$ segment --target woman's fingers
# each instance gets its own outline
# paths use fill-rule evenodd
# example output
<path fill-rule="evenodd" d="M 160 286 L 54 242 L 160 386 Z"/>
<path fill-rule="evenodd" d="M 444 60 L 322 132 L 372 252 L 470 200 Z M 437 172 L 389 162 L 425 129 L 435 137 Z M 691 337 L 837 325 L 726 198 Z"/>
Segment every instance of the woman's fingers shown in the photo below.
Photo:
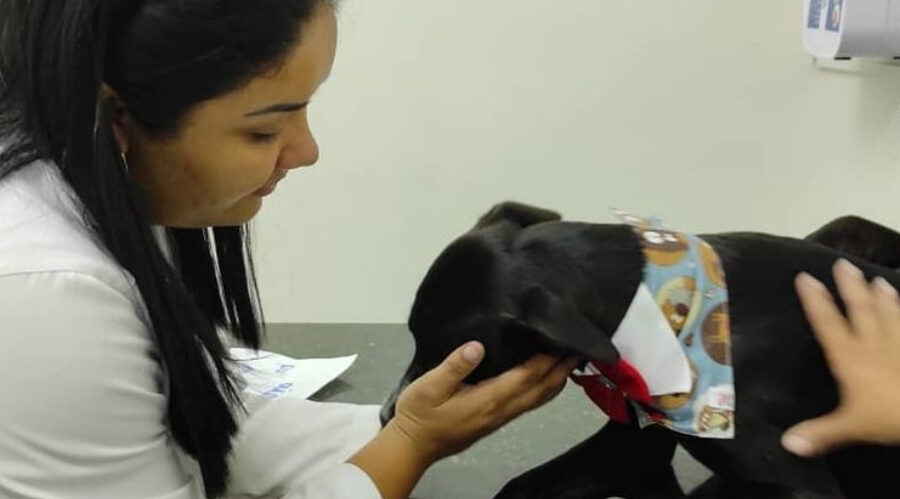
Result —
<path fill-rule="evenodd" d="M 797 291 L 804 311 L 814 333 L 831 365 L 834 365 L 850 338 L 850 325 L 840 312 L 827 288 L 819 281 L 807 273 L 800 273 L 795 282 Z"/>
<path fill-rule="evenodd" d="M 900 296 L 895 288 L 882 277 L 878 277 L 873 280 L 871 287 L 874 297 L 875 307 L 880 323 L 880 330 L 895 337 L 900 336 Z"/>
<path fill-rule="evenodd" d="M 514 417 L 529 410 L 540 406 L 553 399 L 565 388 L 568 378 L 571 373 L 580 363 L 580 359 L 565 359 L 559 361 L 547 375 L 541 383 L 533 385 L 520 396 L 510 401 L 510 403 L 507 408 L 507 413 L 510 417 Z"/>
<path fill-rule="evenodd" d="M 876 333 L 880 330 L 880 322 L 876 312 L 874 296 L 870 287 L 862 271 L 843 258 L 834 265 L 833 272 L 835 281 L 841 297 L 846 305 L 847 315 L 852 326 L 852 332 L 856 335 L 864 335 Z"/>
<path fill-rule="evenodd" d="M 796 425 L 788 430 L 782 437 L 782 445 L 791 452 L 802 457 L 811 457 L 823 454 L 840 446 L 856 441 L 860 432 L 860 422 L 850 414 L 845 411 L 836 411 L 814 419 L 805 421 Z"/>
<path fill-rule="evenodd" d="M 416 383 L 423 387 L 416 392 L 438 402 L 442 402 L 448 399 L 460 389 L 464 379 L 477 368 L 485 353 L 484 347 L 481 343 L 473 341 L 460 346 L 453 352 L 439 365 L 419 378 Z"/>
<path fill-rule="evenodd" d="M 481 395 L 499 400 L 506 401 L 521 395 L 526 389 L 539 383 L 552 371 L 558 362 L 557 358 L 544 354 L 537 354 L 522 364 L 514 367 L 494 378 L 485 381 L 478 386 Z"/>
<path fill-rule="evenodd" d="M 505 422 L 550 400 L 564 388 L 568 376 L 578 364 L 578 359 L 558 359 L 543 355 L 539 355 L 495 378 L 479 385 L 472 394 L 487 410 L 488 417 L 495 417 Z"/>

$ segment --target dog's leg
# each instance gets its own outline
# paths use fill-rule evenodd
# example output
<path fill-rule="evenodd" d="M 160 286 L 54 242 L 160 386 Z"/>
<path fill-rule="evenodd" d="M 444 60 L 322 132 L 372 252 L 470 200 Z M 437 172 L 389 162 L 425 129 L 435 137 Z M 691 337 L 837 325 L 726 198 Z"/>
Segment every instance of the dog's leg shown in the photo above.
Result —
<path fill-rule="evenodd" d="M 762 498 L 769 499 L 840 499 L 844 496 L 830 495 L 806 491 L 792 490 L 769 484 L 750 483 L 742 480 L 730 480 L 717 476 L 713 476 L 695 489 L 687 497 L 691 499 L 758 499 Z"/>
<path fill-rule="evenodd" d="M 670 431 L 654 426 L 643 430 L 611 422 L 596 434 L 560 456 L 514 479 L 502 489 L 495 499 L 595 499 L 619 496 L 629 499 L 673 499 L 685 497 L 677 482 L 671 465 L 676 443 Z"/>
<path fill-rule="evenodd" d="M 788 453 L 781 446 L 779 438 L 782 430 L 774 428 L 753 427 L 753 421 L 761 418 L 753 417 L 752 408 L 745 404 L 746 410 L 736 426 L 746 428 L 746 433 L 733 440 L 700 439 L 693 437 L 680 437 L 680 443 L 691 455 L 715 474 L 715 479 L 705 483 L 689 494 L 691 499 L 754 499 L 758 498 L 775 499 L 841 499 L 845 497 L 828 463 L 822 459 L 802 459 Z M 858 497 L 867 499 L 867 495 Z"/>

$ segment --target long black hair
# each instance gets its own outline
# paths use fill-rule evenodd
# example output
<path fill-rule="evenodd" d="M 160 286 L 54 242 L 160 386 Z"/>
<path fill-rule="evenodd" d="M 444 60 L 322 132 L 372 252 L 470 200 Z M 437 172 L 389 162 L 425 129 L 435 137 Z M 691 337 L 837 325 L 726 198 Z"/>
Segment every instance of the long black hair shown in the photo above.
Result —
<path fill-rule="evenodd" d="M 130 116 L 150 133 L 174 137 L 194 105 L 237 89 L 259 75 L 278 68 L 293 45 L 302 39 L 302 27 L 321 0 L 0 0 L 0 146 L 0 178 L 41 159 L 55 164 L 84 207 L 84 220 L 99 240 L 135 280 L 149 314 L 161 362 L 170 380 L 168 423 L 177 443 L 200 463 L 208 497 L 222 495 L 228 480 L 227 457 L 236 428 L 237 389 L 227 364 L 227 352 L 217 328 L 225 328 L 244 344 L 258 348 L 262 321 L 245 227 L 166 230 L 172 258 L 167 259 L 154 235 L 149 218 L 127 173 L 112 131 L 113 104 L 102 91 L 104 83 L 120 98 Z"/>

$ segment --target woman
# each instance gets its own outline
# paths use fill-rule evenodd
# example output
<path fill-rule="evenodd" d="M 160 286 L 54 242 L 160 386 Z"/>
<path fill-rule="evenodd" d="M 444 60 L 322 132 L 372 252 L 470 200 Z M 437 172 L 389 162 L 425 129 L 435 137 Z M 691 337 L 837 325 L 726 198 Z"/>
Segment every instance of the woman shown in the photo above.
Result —
<path fill-rule="evenodd" d="M 253 348 L 259 344 L 259 317 L 252 270 L 243 228 L 291 169 L 314 164 L 319 153 L 305 117 L 310 98 L 332 69 L 336 35 L 334 4 L 323 0 L 0 0 L 0 315 L 0 348 L 6 356 L 0 375 L 0 497 L 193 498 L 232 495 L 332 498 L 405 498 L 428 465 L 461 449 L 515 417 L 559 393 L 574 362 L 539 356 L 489 382 L 473 387 L 461 384 L 485 353 L 479 343 L 464 346 L 402 394 L 396 417 L 382 431 L 377 422 L 377 408 L 290 400 L 269 401 L 243 397 L 237 377 L 230 372 L 224 333 Z"/>

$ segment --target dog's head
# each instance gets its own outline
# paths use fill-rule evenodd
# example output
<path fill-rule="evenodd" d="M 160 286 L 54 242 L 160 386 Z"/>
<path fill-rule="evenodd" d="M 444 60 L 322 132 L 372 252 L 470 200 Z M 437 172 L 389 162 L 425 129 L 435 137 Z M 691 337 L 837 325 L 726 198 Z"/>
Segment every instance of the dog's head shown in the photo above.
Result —
<path fill-rule="evenodd" d="M 476 227 L 455 241 L 440 254 L 428 271 L 417 293 L 408 324 L 416 342 L 414 358 L 398 387 L 386 402 L 382 411 L 382 423 L 388 421 L 393 415 L 397 395 L 411 382 L 440 363 L 457 347 L 471 340 L 477 340 L 485 345 L 486 356 L 475 371 L 466 379 L 466 383 L 476 383 L 499 374 L 540 352 L 561 356 L 574 354 L 613 364 L 619 357 L 609 338 L 611 333 L 593 313 L 602 308 L 595 306 L 601 301 L 584 270 L 573 264 L 573 253 L 582 254 L 584 249 L 560 241 L 563 232 L 571 232 L 574 224 L 559 222 L 560 216 L 554 212 L 515 203 L 505 203 L 496 206 L 480 219 Z"/>

